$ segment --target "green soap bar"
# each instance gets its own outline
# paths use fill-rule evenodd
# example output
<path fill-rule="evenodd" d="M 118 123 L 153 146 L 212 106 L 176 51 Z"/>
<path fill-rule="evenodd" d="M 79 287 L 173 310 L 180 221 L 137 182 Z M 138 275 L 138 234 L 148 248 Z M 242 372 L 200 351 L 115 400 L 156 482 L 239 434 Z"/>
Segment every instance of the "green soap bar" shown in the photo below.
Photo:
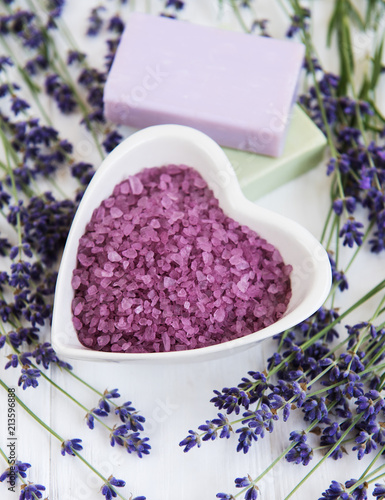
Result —
<path fill-rule="evenodd" d="M 293 111 L 283 154 L 279 158 L 274 158 L 229 148 L 223 148 L 234 169 L 242 190 L 247 198 L 253 201 L 306 172 L 321 162 L 326 144 L 325 136 L 300 107 L 295 105 Z"/>

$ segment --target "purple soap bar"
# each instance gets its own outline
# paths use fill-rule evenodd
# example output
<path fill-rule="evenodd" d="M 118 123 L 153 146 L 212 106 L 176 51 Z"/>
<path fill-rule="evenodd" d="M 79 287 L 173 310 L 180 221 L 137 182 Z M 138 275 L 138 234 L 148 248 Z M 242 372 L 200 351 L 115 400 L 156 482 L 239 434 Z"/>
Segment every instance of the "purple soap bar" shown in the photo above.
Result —
<path fill-rule="evenodd" d="M 116 123 L 141 128 L 152 125 L 170 123 L 192 126 L 204 132 L 223 146 L 250 151 L 271 156 L 278 156 L 282 153 L 291 109 L 293 104 L 305 50 L 302 44 L 200 26 L 167 18 L 135 13 L 128 20 L 105 86 L 104 99 L 106 118 Z"/>

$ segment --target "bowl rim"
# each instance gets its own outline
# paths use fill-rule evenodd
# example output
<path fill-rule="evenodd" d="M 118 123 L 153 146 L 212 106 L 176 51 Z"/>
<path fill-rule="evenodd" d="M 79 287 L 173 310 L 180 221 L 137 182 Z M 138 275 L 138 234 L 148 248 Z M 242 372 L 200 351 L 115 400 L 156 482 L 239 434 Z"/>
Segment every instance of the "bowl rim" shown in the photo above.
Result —
<path fill-rule="evenodd" d="M 227 156 L 217 143 L 205 134 L 193 128 L 181 125 L 167 124 L 149 127 L 136 132 L 123 141 L 110 153 L 100 165 L 85 192 L 77 210 L 70 229 L 59 269 L 54 299 L 52 326 L 52 344 L 57 354 L 73 359 L 98 361 L 181 360 L 217 355 L 246 348 L 286 330 L 306 319 L 323 305 L 331 286 L 331 271 L 330 262 L 325 250 L 317 239 L 305 228 L 298 223 L 284 216 L 259 206 L 247 199 L 242 192 L 234 171 Z M 70 312 L 71 321 L 70 334 L 75 334 L 79 347 L 63 342 L 63 311 L 65 307 L 71 307 L 72 298 L 69 304 L 65 292 L 68 287 L 68 275 L 72 276 L 73 267 L 69 265 L 70 257 L 77 253 L 78 245 L 76 231 L 79 221 L 84 222 L 85 209 L 95 190 L 106 173 L 114 164 L 143 145 L 150 147 L 152 142 L 167 140 L 184 141 L 204 151 L 211 158 L 217 174 L 226 174 L 220 188 L 231 207 L 243 213 L 250 209 L 269 219 L 271 225 L 275 225 L 297 234 L 303 246 L 317 253 L 317 261 L 314 270 L 315 283 L 303 303 L 271 325 L 260 330 L 236 339 L 211 346 L 179 351 L 140 353 L 125 353 L 100 351 L 87 348 L 80 343 L 72 323 L 72 312 Z"/>

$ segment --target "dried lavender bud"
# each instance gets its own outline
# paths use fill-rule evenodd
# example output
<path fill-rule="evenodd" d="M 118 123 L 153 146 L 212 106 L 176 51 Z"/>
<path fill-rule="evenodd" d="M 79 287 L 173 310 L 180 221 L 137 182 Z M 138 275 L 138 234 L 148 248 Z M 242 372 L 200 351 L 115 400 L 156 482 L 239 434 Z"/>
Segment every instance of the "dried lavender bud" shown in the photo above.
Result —
<path fill-rule="evenodd" d="M 107 483 L 104 484 L 101 490 L 102 495 L 104 495 L 106 500 L 111 500 L 112 498 L 117 496 L 117 494 L 114 490 L 114 487 L 124 487 L 126 483 L 123 480 L 117 479 L 114 477 L 110 476 Z"/>
<path fill-rule="evenodd" d="M 26 470 L 32 466 L 28 463 L 24 463 L 18 460 L 17 460 L 13 466 L 12 467 L 12 471 L 10 467 L 5 470 L 0 476 L 0 482 L 4 481 L 8 478 L 12 476 L 17 478 L 19 476 L 23 477 L 21 478 L 25 478 L 27 477 Z"/>
<path fill-rule="evenodd" d="M 79 451 L 83 449 L 83 447 L 80 443 L 83 441 L 81 439 L 75 438 L 75 439 L 63 441 L 61 447 L 61 453 L 64 457 L 66 453 L 67 454 L 72 456 L 76 456 L 75 455 L 74 451 Z"/>
<path fill-rule="evenodd" d="M 45 491 L 45 486 L 38 484 L 30 484 L 26 485 L 24 483 L 21 487 L 21 492 L 19 498 L 19 500 L 29 500 L 33 498 L 41 499 L 42 497 L 42 491 Z"/>

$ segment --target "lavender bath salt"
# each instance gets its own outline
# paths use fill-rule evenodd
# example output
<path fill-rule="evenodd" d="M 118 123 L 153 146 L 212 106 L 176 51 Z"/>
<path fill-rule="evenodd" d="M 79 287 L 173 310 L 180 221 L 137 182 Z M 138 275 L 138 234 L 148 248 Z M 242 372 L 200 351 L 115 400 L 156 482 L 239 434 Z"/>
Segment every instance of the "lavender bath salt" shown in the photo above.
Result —
<path fill-rule="evenodd" d="M 248 227 L 240 224 L 225 214 L 205 181 L 195 169 L 184 166 L 169 165 L 146 169 L 115 186 L 113 193 L 94 212 L 79 243 L 76 267 L 73 272 L 72 283 L 74 298 L 72 303 L 73 323 L 81 343 L 88 348 L 105 351 L 138 353 L 187 350 L 214 345 L 253 333 L 277 321 L 285 311 L 291 296 L 290 277 L 292 267 L 284 263 L 278 250 Z"/>

